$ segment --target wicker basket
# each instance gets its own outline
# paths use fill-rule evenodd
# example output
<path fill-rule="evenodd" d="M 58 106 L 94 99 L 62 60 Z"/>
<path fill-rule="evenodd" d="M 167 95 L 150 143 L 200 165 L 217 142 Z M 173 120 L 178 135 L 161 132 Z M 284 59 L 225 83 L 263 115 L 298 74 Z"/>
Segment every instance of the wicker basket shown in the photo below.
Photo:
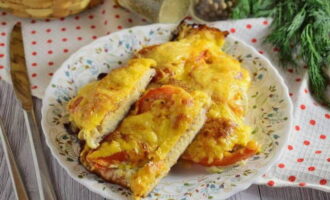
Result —
<path fill-rule="evenodd" d="M 43 18 L 54 18 L 65 17 L 69 15 L 75 14 L 95 5 L 99 4 L 104 0 L 0 0 L 0 7 L 9 10 L 13 14 L 20 17 Z"/>

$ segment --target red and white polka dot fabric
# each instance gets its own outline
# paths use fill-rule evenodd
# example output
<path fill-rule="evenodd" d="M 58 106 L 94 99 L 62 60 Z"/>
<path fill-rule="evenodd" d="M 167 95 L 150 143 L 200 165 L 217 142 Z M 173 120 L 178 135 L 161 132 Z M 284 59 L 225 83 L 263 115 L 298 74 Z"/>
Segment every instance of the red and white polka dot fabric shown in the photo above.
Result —
<path fill-rule="evenodd" d="M 122 29 L 138 25 L 148 24 L 146 20 L 114 5 L 113 1 L 105 1 L 105 3 L 91 10 L 82 13 L 78 15 L 60 19 L 44 20 L 18 19 L 0 10 L 0 79 L 10 82 L 9 71 L 9 42 L 9 34 L 12 27 L 18 21 L 22 21 L 26 56 L 33 95 L 41 98 L 54 72 L 68 56 L 83 46 L 100 37 Z M 289 88 L 291 97 L 295 107 L 294 112 L 294 125 L 288 145 L 280 161 L 258 180 L 258 183 L 273 186 L 288 186 L 311 187 L 330 192 L 330 112 L 316 103 L 311 97 L 308 89 L 306 71 L 304 70 L 297 71 L 293 68 L 282 69 L 278 67 Z M 251 45 L 271 60 L 275 66 L 279 66 L 276 59 L 279 49 L 263 44 L 263 40 L 269 31 L 270 19 L 260 18 L 235 21 L 227 21 L 217 22 L 218 26 Z"/>
<path fill-rule="evenodd" d="M 6 12 L 0 10 L 0 79 L 9 80 L 9 71 L 8 66 L 9 60 L 8 45 L 10 30 L 17 21 L 21 21 L 23 28 L 27 67 L 28 65 L 32 90 L 34 95 L 41 98 L 53 74 L 60 65 L 67 59 L 69 55 L 76 51 L 81 47 L 100 37 L 125 28 L 138 25 L 142 25 L 147 23 L 146 19 L 135 15 L 126 10 L 120 8 L 111 1 L 106 1 L 103 5 L 99 6 L 94 9 L 86 11 L 78 15 L 59 19 L 34 20 L 30 19 L 21 19 L 11 16 Z"/>

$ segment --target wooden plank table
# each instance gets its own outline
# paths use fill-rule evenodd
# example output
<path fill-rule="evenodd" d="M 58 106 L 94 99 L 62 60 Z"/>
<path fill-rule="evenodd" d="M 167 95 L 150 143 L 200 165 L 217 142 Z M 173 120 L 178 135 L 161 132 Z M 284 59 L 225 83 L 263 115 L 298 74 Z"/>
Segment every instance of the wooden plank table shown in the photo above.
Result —
<path fill-rule="evenodd" d="M 19 167 L 23 175 L 23 179 L 27 186 L 28 192 L 31 200 L 38 200 L 38 195 L 36 181 L 30 147 L 23 117 L 23 113 L 15 97 L 12 87 L 0 80 L 0 116 L 3 120 L 8 137 L 15 156 L 16 156 Z M 325 200 L 330 199 L 330 193 L 327 193 L 315 190 L 303 188 L 271 188 L 264 186 L 253 185 L 245 191 L 243 191 L 228 199 L 233 200 Z M 44 141 L 44 150 L 50 169 L 51 174 L 59 200 L 98 200 L 105 199 L 91 192 L 83 186 L 73 180 L 57 162 L 52 156 Z M 0 151 L 0 200 L 14 200 L 15 198 L 3 150 L 1 146 Z M 41 121 L 41 102 L 39 99 L 35 99 L 38 123 Z"/>

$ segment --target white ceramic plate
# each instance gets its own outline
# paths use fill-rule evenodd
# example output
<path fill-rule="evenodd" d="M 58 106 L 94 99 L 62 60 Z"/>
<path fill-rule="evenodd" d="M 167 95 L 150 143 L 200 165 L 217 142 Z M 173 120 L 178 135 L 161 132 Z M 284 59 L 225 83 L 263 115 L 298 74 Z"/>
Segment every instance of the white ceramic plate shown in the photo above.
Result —
<path fill-rule="evenodd" d="M 179 165 L 174 167 L 168 176 L 164 178 L 146 199 L 171 200 L 224 199 L 250 186 L 256 178 L 262 175 L 279 157 L 286 144 L 291 127 L 292 111 L 292 105 L 288 94 L 288 90 L 279 74 L 269 61 L 254 49 L 239 40 L 229 36 L 223 49 L 228 53 L 241 61 L 243 66 L 250 71 L 252 79 L 252 85 L 249 91 L 250 102 L 246 118 L 247 122 L 254 128 L 253 135 L 262 147 L 261 153 L 249 159 L 245 165 L 236 165 L 218 173 L 211 173 L 201 167 L 193 166 L 187 169 Z M 90 81 L 95 80 L 100 73 L 107 72 L 123 64 L 133 55 L 134 51 L 139 49 L 143 46 L 167 42 L 175 25 L 168 25 L 156 24 L 128 29 L 103 37 L 84 47 L 70 57 L 55 74 L 48 87 L 43 101 L 42 116 L 42 127 L 44 131 L 47 143 L 52 153 L 71 177 L 91 190 L 107 198 L 115 200 L 130 198 L 130 191 L 118 185 L 107 183 L 95 175 L 88 172 L 78 161 L 79 151 L 79 143 L 75 136 L 68 134 L 63 126 L 67 121 L 66 102 L 76 95 L 78 89 Z"/>

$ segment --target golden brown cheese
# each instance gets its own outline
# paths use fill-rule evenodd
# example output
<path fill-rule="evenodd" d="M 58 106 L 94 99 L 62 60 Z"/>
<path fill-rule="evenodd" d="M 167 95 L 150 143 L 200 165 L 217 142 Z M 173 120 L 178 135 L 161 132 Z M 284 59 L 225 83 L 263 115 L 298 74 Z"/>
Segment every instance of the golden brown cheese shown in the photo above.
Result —
<path fill-rule="evenodd" d="M 97 149 L 84 151 L 82 152 L 83 162 L 88 163 L 90 170 L 99 173 L 103 170 L 119 169 L 123 169 L 123 173 L 126 174 L 126 179 L 129 179 L 128 185 L 136 195 L 144 194 L 150 186 L 158 178 L 160 174 L 169 170 L 170 166 L 166 161 L 167 157 L 181 138 L 187 133 L 196 120 L 200 115 L 202 110 L 210 103 L 210 99 L 205 93 L 198 91 L 190 93 L 186 92 L 181 88 L 167 85 L 159 88 L 152 89 L 146 92 L 135 105 L 135 109 L 124 119 L 115 132 L 109 134 Z"/>
<path fill-rule="evenodd" d="M 127 67 L 121 67 L 113 70 L 101 80 L 92 82 L 86 85 L 79 90 L 77 96 L 75 97 L 68 103 L 69 119 L 76 127 L 80 129 L 79 135 L 80 139 L 86 140 L 91 147 L 96 146 L 92 140 L 94 140 L 96 132 L 107 114 L 117 112 L 120 108 L 124 101 L 127 101 L 137 89 L 141 81 L 151 69 L 151 67 L 155 65 L 155 61 L 150 59 L 134 59 L 128 62 Z"/>
<path fill-rule="evenodd" d="M 235 59 L 221 50 L 226 34 L 218 30 L 212 28 L 204 27 L 195 28 L 182 26 L 176 41 L 168 42 L 157 46 L 147 47 L 138 52 L 137 57 L 150 58 L 154 59 L 157 63 L 156 69 L 157 73 L 153 81 L 153 85 L 171 84 L 178 85 L 191 91 L 203 91 L 212 97 L 212 104 L 207 115 L 208 119 L 217 121 L 218 129 L 214 129 L 215 134 L 210 135 L 206 133 L 211 131 L 205 131 L 205 127 L 208 127 L 209 120 L 196 138 L 186 151 L 182 158 L 205 165 L 209 165 L 223 159 L 231 153 L 243 149 L 248 146 L 255 148 L 250 156 L 257 152 L 257 146 L 255 142 L 251 142 L 251 128 L 244 123 L 244 117 L 247 104 L 247 93 L 250 83 L 250 77 L 248 71 L 241 67 L 240 63 Z M 221 134 L 221 125 L 228 122 L 231 126 L 226 135 Z M 225 162 L 226 166 L 230 162 Z M 241 158 L 247 158 L 242 155 Z"/>

